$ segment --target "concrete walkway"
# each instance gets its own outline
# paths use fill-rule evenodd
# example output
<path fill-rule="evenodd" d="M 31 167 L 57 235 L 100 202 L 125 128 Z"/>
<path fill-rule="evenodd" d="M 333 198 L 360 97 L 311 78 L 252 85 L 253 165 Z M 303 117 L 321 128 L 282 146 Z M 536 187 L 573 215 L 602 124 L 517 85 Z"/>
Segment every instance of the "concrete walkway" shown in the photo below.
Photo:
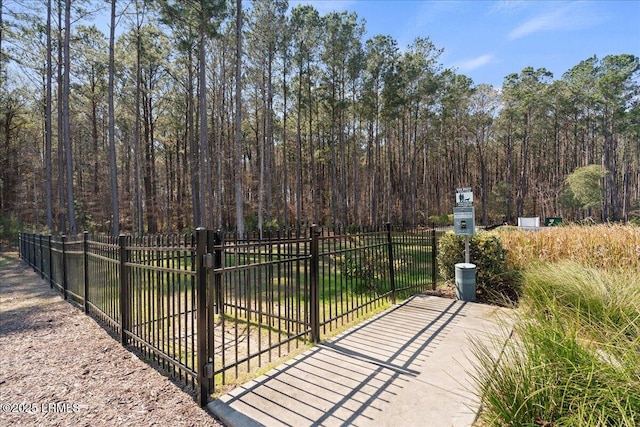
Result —
<path fill-rule="evenodd" d="M 473 424 L 480 409 L 472 374 L 475 360 L 470 337 L 489 340 L 491 336 L 501 335 L 505 323 L 500 321 L 508 311 L 496 307 L 429 296 L 417 296 L 330 340 L 324 342 L 285 364 L 209 403 L 208 408 L 229 427 L 278 426 L 469 426 Z"/>

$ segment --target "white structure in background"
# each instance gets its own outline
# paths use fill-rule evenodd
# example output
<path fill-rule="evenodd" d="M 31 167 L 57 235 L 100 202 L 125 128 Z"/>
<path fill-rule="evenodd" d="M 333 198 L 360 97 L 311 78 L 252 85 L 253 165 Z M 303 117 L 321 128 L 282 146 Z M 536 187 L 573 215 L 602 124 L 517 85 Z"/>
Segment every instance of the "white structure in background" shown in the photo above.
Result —
<path fill-rule="evenodd" d="M 519 227 L 525 230 L 533 230 L 531 231 L 539 230 L 540 226 L 540 218 L 538 217 L 519 217 L 518 220 L 518 227 Z"/>

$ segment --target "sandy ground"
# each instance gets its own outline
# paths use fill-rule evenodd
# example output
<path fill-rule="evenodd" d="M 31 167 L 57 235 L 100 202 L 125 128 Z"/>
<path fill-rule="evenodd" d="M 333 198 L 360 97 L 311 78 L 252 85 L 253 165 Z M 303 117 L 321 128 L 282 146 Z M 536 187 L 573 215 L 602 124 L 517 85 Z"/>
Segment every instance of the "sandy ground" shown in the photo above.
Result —
<path fill-rule="evenodd" d="M 192 397 L 169 379 L 126 349 L 93 319 L 83 313 L 81 309 L 65 301 L 13 253 L 0 253 L 0 425 L 37 426 L 221 426 L 222 424 L 198 405 Z"/>

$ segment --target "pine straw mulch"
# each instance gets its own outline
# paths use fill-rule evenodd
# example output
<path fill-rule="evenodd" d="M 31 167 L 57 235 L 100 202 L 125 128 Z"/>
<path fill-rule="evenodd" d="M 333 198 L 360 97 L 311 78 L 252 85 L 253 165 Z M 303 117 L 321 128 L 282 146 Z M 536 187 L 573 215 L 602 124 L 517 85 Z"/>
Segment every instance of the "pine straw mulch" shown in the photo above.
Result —
<path fill-rule="evenodd" d="M 79 426 L 222 426 L 220 422 L 201 408 L 189 394 L 124 347 L 92 318 L 85 315 L 82 310 L 66 301 L 13 254 L 0 253 L 0 425 Z"/>

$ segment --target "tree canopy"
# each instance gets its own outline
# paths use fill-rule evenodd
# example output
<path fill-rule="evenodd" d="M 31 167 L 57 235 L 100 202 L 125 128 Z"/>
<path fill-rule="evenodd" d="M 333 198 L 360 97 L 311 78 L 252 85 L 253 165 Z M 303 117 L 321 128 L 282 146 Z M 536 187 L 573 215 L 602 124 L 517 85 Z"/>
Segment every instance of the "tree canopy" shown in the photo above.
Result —
<path fill-rule="evenodd" d="M 586 210 L 600 208 L 604 200 L 603 189 L 601 182 L 607 173 L 600 165 L 590 165 L 578 168 L 575 171 L 568 175 L 566 179 L 570 193 L 579 208 Z"/>
<path fill-rule="evenodd" d="M 587 58 L 556 79 L 546 68 L 525 67 L 506 76 L 500 88 L 476 82 L 439 62 L 443 51 L 425 36 L 402 48 L 391 36 L 379 35 L 365 39 L 366 23 L 354 13 L 333 12 L 322 15 L 311 5 L 299 5 L 290 10 L 286 0 L 256 0 L 247 4 L 221 0 L 175 1 L 49 0 L 46 8 L 36 2 L 0 4 L 3 20 L 0 57 L 0 216 L 36 228 L 59 232 L 79 230 L 145 233 L 185 231 L 200 226 L 226 229 L 296 227 L 312 224 L 333 225 L 396 223 L 418 226 L 452 211 L 455 187 L 473 187 L 481 223 L 515 222 L 518 216 L 561 216 L 574 220 L 589 215 L 605 220 L 624 220 L 640 214 L 640 62 L 632 53 Z M 103 32 L 101 24 L 114 8 L 112 19 Z M 588 187 L 597 180 L 600 192 Z M 567 185 L 574 199 L 565 197 Z"/>

